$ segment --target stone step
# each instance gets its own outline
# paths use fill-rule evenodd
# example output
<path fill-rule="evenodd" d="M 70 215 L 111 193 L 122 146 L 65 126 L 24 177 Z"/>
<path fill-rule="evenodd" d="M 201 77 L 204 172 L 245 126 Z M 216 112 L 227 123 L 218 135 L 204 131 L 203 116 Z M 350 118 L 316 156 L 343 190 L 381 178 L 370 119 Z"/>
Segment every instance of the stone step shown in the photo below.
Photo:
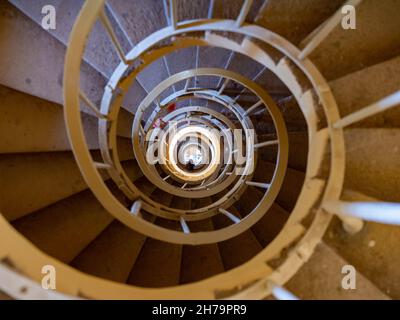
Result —
<path fill-rule="evenodd" d="M 83 272 L 99 277 L 119 282 L 125 283 L 147 237 L 136 232 L 115 220 L 95 239 L 71 262 L 71 266 Z"/>
<path fill-rule="evenodd" d="M 3 155 L 0 158 L 0 209 L 2 213 L 7 219 L 11 221 L 24 216 L 30 213 L 44 208 L 58 201 L 87 189 L 87 185 L 84 180 L 77 165 L 74 157 L 71 152 L 54 152 L 50 153 L 15 154 Z M 99 153 L 93 153 L 94 159 L 99 159 Z M 109 178 L 104 170 L 102 173 L 104 179 Z"/>
<path fill-rule="evenodd" d="M 7 1 L 2 1 L 0 5 L 0 29 L 6 31 L 0 34 L 0 47 L 2 48 L 0 56 L 0 83 L 11 88 L 24 92 L 61 105 L 63 104 L 63 88 L 62 88 L 64 65 L 64 58 L 66 51 L 65 45 L 52 36 L 37 24 Z M 81 69 L 81 88 L 96 105 L 100 105 L 100 101 L 103 93 L 103 89 L 106 83 L 103 76 L 87 64 L 83 63 Z M 29 48 L 29 54 L 27 54 L 27 48 Z"/>
<path fill-rule="evenodd" d="M 145 242 L 128 279 L 127 283 L 134 285 L 146 287 L 160 287 L 173 286 L 179 284 L 181 271 L 182 246 L 176 244 L 168 243 L 151 238 L 147 238 L 146 242 Z M 159 218 L 158 224 L 165 227 L 174 228 L 175 224 L 170 221 L 164 220 Z"/>
<path fill-rule="evenodd" d="M 324 237 L 324 241 L 349 262 L 358 270 L 369 279 L 383 292 L 394 299 L 400 299 L 400 284 L 398 280 L 400 277 L 400 270 L 398 267 L 400 263 L 400 257 L 398 254 L 398 249 L 400 245 L 400 229 L 398 226 L 382 224 L 371 222 L 364 222 L 364 227 L 358 234 L 351 235 L 344 230 L 341 223 L 338 218 L 334 218 L 329 228 Z M 346 201 L 379 201 L 379 200 L 351 190 L 345 190 L 341 198 Z"/>
<path fill-rule="evenodd" d="M 184 284 L 208 278 L 224 271 L 224 265 L 220 253 L 218 243 L 213 243 L 211 244 L 193 246 L 187 245 L 183 246 L 180 283 Z M 189 226 L 191 232 L 212 231 L 214 227 L 210 219 L 199 221 L 192 223 Z"/>
<path fill-rule="evenodd" d="M 260 25 L 282 36 L 296 45 L 297 45 L 310 33 L 333 14 L 344 2 L 344 0 L 325 1 L 317 0 L 269 0 L 264 2 L 264 4 L 256 20 L 256 24 Z"/>
<path fill-rule="evenodd" d="M 346 165 L 345 183 L 344 188 L 356 190 L 384 201 L 400 202 L 400 181 L 398 178 L 400 175 L 400 149 L 399 145 L 400 137 L 400 130 L 384 128 L 380 129 L 345 129 Z"/>
<path fill-rule="evenodd" d="M 61 261 L 69 263 L 110 224 L 113 218 L 99 203 L 90 190 L 83 192 L 62 200 L 44 209 L 17 220 L 13 224 L 14 227 L 43 251 Z"/>
<path fill-rule="evenodd" d="M 400 30 L 400 19 L 398 19 L 398 13 L 400 10 L 400 2 L 396 0 L 389 0 L 383 1 L 377 0 L 361 1 L 356 10 L 357 15 L 356 21 L 357 25 L 355 30 L 344 30 L 340 23 L 317 48 L 310 56 L 310 58 L 329 81 L 390 59 L 400 54 L 400 33 L 393 30 Z"/>
<path fill-rule="evenodd" d="M 391 299 L 386 294 L 381 291 L 359 271 L 356 271 L 356 289 L 343 289 L 342 284 L 342 280 L 347 275 L 342 273 L 342 268 L 352 263 L 344 259 L 331 248 L 324 243 L 320 243 L 311 257 L 300 269 L 296 274 L 285 286 L 289 290 L 301 299 L 308 300 L 383 300 Z"/>
<path fill-rule="evenodd" d="M 396 92 L 400 87 L 400 55 L 394 58 L 371 66 L 359 71 L 344 76 L 329 83 L 338 105 L 342 117 L 357 111 L 374 103 Z M 382 112 L 358 122 L 352 125 L 352 127 L 400 127 L 400 105 L 389 110 Z"/>

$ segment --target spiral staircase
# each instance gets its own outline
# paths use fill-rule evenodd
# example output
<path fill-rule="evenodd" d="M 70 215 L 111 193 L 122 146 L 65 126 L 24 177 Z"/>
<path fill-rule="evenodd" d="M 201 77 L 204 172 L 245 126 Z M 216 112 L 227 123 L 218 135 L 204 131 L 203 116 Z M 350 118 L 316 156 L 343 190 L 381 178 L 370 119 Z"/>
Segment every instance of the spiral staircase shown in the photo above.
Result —
<path fill-rule="evenodd" d="M 0 2 L 0 136 L 0 298 L 10 299 L 242 299 L 400 299 L 400 186 L 400 0 L 353 0 L 233 0 L 106 0 L 12 0 Z M 44 265 L 55 266 L 57 290 L 43 290 L 40 285 Z M 41 28 L 43 6 L 50 4 L 57 8 L 56 30 Z M 356 6 L 357 29 L 345 29 L 341 27 L 343 5 Z M 357 288 L 352 290 L 342 289 L 343 267 L 352 264 L 357 271 Z"/>

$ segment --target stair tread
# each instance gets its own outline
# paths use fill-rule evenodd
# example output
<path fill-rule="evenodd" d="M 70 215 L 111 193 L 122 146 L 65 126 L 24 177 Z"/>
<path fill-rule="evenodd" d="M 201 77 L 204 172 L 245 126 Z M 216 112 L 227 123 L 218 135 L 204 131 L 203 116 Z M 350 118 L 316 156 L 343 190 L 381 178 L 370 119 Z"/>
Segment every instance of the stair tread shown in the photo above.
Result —
<path fill-rule="evenodd" d="M 2 138 L 0 142 L 0 153 L 37 152 L 60 151 L 67 151 L 71 149 L 66 130 L 62 106 L 39 98 L 16 91 L 6 87 L 0 86 L 0 97 L 2 102 L 0 106 L 0 135 Z M 98 149 L 97 134 L 97 120 L 89 115 L 82 114 L 83 121 L 86 135 L 86 140 L 90 149 Z"/>
<path fill-rule="evenodd" d="M 234 208 L 238 210 L 241 216 L 243 217 L 250 213 L 256 206 L 262 198 L 264 194 L 264 192 L 255 187 L 249 186 L 248 186 L 241 196 L 239 200 L 234 204 Z"/>
<path fill-rule="evenodd" d="M 134 153 L 132 149 L 132 144 L 131 139 L 118 137 L 117 140 L 117 147 L 119 159 L 122 164 L 132 161 L 135 157 Z"/>
<path fill-rule="evenodd" d="M 177 5 L 177 14 L 178 21 L 192 20 L 197 19 L 204 19 L 206 18 L 208 14 L 209 0 L 178 0 L 176 1 Z"/>
<path fill-rule="evenodd" d="M 6 87 L 0 86 L 0 95 L 2 102 L 0 109 L 0 134 L 3 138 L 0 143 L 0 153 L 22 153 L 41 152 L 64 151 L 70 151 L 71 147 L 65 126 L 65 120 L 62 106 Z M 82 120 L 86 141 L 90 150 L 99 149 L 98 136 L 98 126 L 97 119 L 87 114 L 82 113 Z M 126 146 L 130 139 L 131 133 L 127 132 L 130 124 L 126 123 L 117 133 L 118 147 L 121 151 L 123 159 L 127 159 L 127 150 Z M 126 121 L 132 120 L 131 114 Z M 125 112 L 121 115 L 126 117 Z"/>
<path fill-rule="evenodd" d="M 289 94 L 288 96 L 278 101 L 277 104 L 282 113 L 288 131 L 292 132 L 295 131 L 307 131 L 307 124 L 304 116 L 295 97 Z"/>
<path fill-rule="evenodd" d="M 215 0 L 214 5 L 213 18 L 222 19 L 231 19 L 236 20 L 239 14 L 243 4 L 243 1 L 231 1 L 229 5 L 226 5 L 226 0 Z M 249 12 L 248 16 L 246 18 L 246 22 L 252 22 L 255 20 L 258 13 L 261 7 L 265 0 L 254 0 Z"/>
<path fill-rule="evenodd" d="M 113 50 L 112 44 L 108 36 L 100 22 L 94 24 L 94 28 L 88 39 L 85 55 L 87 61 L 88 61 L 107 78 L 111 76 L 112 72 L 118 65 L 120 60 L 115 50 Z M 51 4 L 55 7 L 57 14 L 57 26 L 55 30 L 46 30 L 53 36 L 63 43 L 67 43 L 74 24 L 83 5 L 84 0 L 78 0 L 74 1 L 57 1 Z M 40 9 L 49 2 L 45 0 L 32 1 L 20 0 L 11 0 L 10 2 L 22 11 L 34 21 L 38 24 L 41 24 L 43 17 Z M 116 31 L 117 37 L 121 40 L 124 38 Z"/>
<path fill-rule="evenodd" d="M 201 46 L 199 49 L 199 68 L 206 68 L 204 67 L 213 68 L 224 68 L 229 57 L 230 51 L 222 48 L 207 46 Z M 199 77 L 198 79 L 200 87 L 209 88 L 216 88 L 219 81 L 219 77 Z"/>
<path fill-rule="evenodd" d="M 329 84 L 337 102 L 341 117 L 343 117 L 370 105 L 390 95 L 399 90 L 400 86 L 400 56 L 394 58 L 377 64 L 355 72 L 330 82 Z M 396 107 L 355 123 L 352 127 L 400 127 L 400 109 Z"/>
<path fill-rule="evenodd" d="M 125 283 L 134 264 L 145 241 L 146 236 L 136 232 L 116 220 L 114 220 L 106 229 L 83 250 L 71 263 L 72 266 L 82 271 L 96 276 L 115 281 Z"/>
<path fill-rule="evenodd" d="M 0 83 L 9 87 L 41 98 L 59 104 L 63 104 L 63 92 L 62 87 L 64 63 L 64 58 L 66 50 L 65 46 L 8 2 L 2 1 L 0 5 L 0 29 L 8 32 L 2 32 L 0 36 L 0 47 L 3 48 L 0 57 Z M 105 84 L 105 79 L 88 65 L 83 62 L 81 71 L 81 87 L 96 104 L 99 104 Z M 26 55 L 26 48 L 29 48 L 30 54 Z"/>
<path fill-rule="evenodd" d="M 191 199 L 191 203 L 192 209 L 196 209 L 208 206 L 208 205 L 212 204 L 213 201 L 211 197 L 206 197 L 208 198 L 193 198 Z"/>
<path fill-rule="evenodd" d="M 0 7 L 1 16 L 0 22 L 8 32 L 0 36 L 0 42 L 1 46 L 8 49 L 0 57 L 0 83 L 15 89 L 61 105 L 64 105 L 63 90 L 64 59 L 66 52 L 66 48 L 69 38 L 69 32 L 55 35 L 48 32 L 41 27 L 42 16 L 40 2 L 16 0 L 14 2 L 26 12 L 35 20 L 31 20 L 10 3 L 3 2 Z M 89 64 L 83 61 L 81 67 L 81 76 L 80 80 L 81 88 L 96 106 L 100 106 L 101 100 L 106 82 L 106 78 Z M 56 28 L 56 32 L 72 24 L 75 20 L 76 10 L 80 8 L 73 0 L 60 3 L 57 18 L 63 27 Z M 131 124 L 134 116 L 122 108 L 118 120 L 118 136 L 131 137 Z M 104 48 L 95 52 L 93 56 L 98 57 L 98 51 L 107 54 L 112 51 L 109 47 L 105 50 L 103 40 L 96 39 L 94 46 L 100 40 L 99 47 Z M 23 56 L 27 45 L 34 54 Z M 82 102 L 82 111 L 93 114 Z M 104 65 L 109 65 L 111 57 L 104 58 Z M 101 30 L 95 34 L 103 36 L 105 32 Z M 65 13 L 64 19 L 60 19 L 61 13 Z M 129 105 L 123 105 L 127 109 L 133 108 Z M 77 8 L 72 10 L 69 6 Z M 65 19 L 71 19 L 66 23 Z M 41 60 L 36 57 L 43 57 Z"/>
<path fill-rule="evenodd" d="M 134 120 L 134 115 L 130 112 L 127 110 L 123 108 L 119 109 L 118 119 L 117 134 L 118 136 L 127 138 L 131 139 L 132 137 L 132 124 Z"/>
<path fill-rule="evenodd" d="M 192 202 L 191 198 L 182 198 L 177 196 L 173 196 L 175 197 L 173 198 L 170 206 L 174 208 L 183 209 L 183 210 L 187 210 L 191 209 Z"/>
<path fill-rule="evenodd" d="M 292 169 L 305 172 L 307 164 L 308 150 L 308 132 L 288 132 L 289 142 L 289 151 L 288 166 Z M 259 150 L 259 156 L 262 160 L 270 162 L 275 162 L 277 155 L 278 148 L 276 145 L 266 147 Z M 258 142 L 271 141 L 276 139 L 276 134 L 267 134 L 265 135 L 258 136 Z"/>
<path fill-rule="evenodd" d="M 256 20 L 256 24 L 260 25 L 284 37 L 296 45 L 323 22 L 331 16 L 344 2 L 344 0 L 325 1 L 315 0 L 270 0 L 265 2 Z"/>
<path fill-rule="evenodd" d="M 213 244 L 190 246 L 189 245 L 183 246 L 182 253 L 181 273 L 180 282 L 183 283 L 188 283 L 201 280 L 223 272 L 224 268 L 221 258 L 218 246 L 215 242 Z M 203 221 L 198 221 L 189 225 L 191 232 L 208 231 L 213 231 L 213 226 L 211 220 L 205 220 Z"/>
<path fill-rule="evenodd" d="M 143 175 L 135 181 L 135 185 L 143 192 L 147 195 L 150 195 L 158 188 L 153 184 Z"/>
<path fill-rule="evenodd" d="M 41 209 L 58 201 L 87 189 L 87 185 L 82 176 L 74 158 L 72 152 L 50 152 L 52 153 L 7 154 L 0 156 L 0 206 L 2 214 L 10 221 L 14 220 L 37 210 Z M 91 152 L 95 160 L 100 158 L 99 152 Z M 105 180 L 109 178 L 105 171 L 99 171 Z"/>
<path fill-rule="evenodd" d="M 51 255 L 64 262 L 70 262 L 111 223 L 113 219 L 111 215 L 104 209 L 90 191 L 85 191 L 62 200 L 46 208 L 19 219 L 13 222 L 14 227 L 43 251 Z"/>
<path fill-rule="evenodd" d="M 133 44 L 136 44 L 154 32 L 167 25 L 164 11 L 163 2 L 152 0 L 148 1 L 134 0 L 129 1 L 109 0 L 108 3 L 110 9 L 118 19 L 117 20 Z M 138 28 L 137 22 L 141 22 L 140 28 Z"/>
<path fill-rule="evenodd" d="M 55 153 L 21 154 L 19 155 L 2 155 L 0 159 L 0 177 L 1 200 L 0 202 L 2 214 L 9 220 L 13 220 L 31 212 L 45 207 L 50 204 L 84 190 L 88 187 L 82 177 L 73 155 L 71 152 L 57 152 Z"/>
<path fill-rule="evenodd" d="M 173 286 L 178 284 L 180 279 L 181 262 L 182 246 L 180 245 L 164 242 L 151 238 L 147 238 L 137 259 L 130 273 L 127 283 L 139 286 L 148 287 L 160 287 Z M 166 220 L 156 219 L 163 221 L 158 223 L 162 225 L 174 227 L 176 225 Z"/>
<path fill-rule="evenodd" d="M 397 14 L 400 10 L 400 3 L 395 0 L 379 1 L 381 0 L 372 0 L 368 1 L 362 1 L 356 8 L 356 21 L 357 25 L 355 30 L 344 30 L 340 23 L 316 49 L 309 57 L 316 65 L 328 80 L 336 79 L 350 73 L 378 63 L 387 60 L 400 54 L 400 33 L 393 30 L 400 30 L 400 21 Z"/>
<path fill-rule="evenodd" d="M 253 59 L 239 53 L 235 53 L 234 57 L 233 57 L 229 66 L 228 70 L 235 72 L 249 79 L 254 81 L 258 84 L 267 92 L 271 95 L 275 94 L 282 95 L 290 95 L 290 93 L 286 87 L 272 71 L 266 70 L 262 71 L 264 67 Z"/>
<path fill-rule="evenodd" d="M 258 222 L 251 227 L 251 230 L 258 241 L 264 248 L 267 245 L 273 240 L 283 227 L 290 214 L 291 210 L 287 210 L 279 205 L 278 202 L 272 204 L 270 208 Z M 248 187 L 240 199 L 235 205 L 235 207 L 242 216 L 247 214 L 254 209 L 264 195 L 263 192 L 254 187 Z"/>
<path fill-rule="evenodd" d="M 260 244 L 265 248 L 278 234 L 281 231 L 289 217 L 289 215 L 291 214 L 277 204 L 275 202 L 268 211 L 256 224 L 252 226 L 251 230 L 256 237 Z"/>
<path fill-rule="evenodd" d="M 135 114 L 139 106 L 144 99 L 147 95 L 146 91 L 145 90 L 138 82 L 139 81 L 134 81 L 133 83 L 126 92 L 124 96 L 122 104 L 123 108 L 128 109 L 131 113 Z"/>
<path fill-rule="evenodd" d="M 295 205 L 302 188 L 305 176 L 305 173 L 291 168 L 287 168 L 285 177 L 282 186 L 278 195 L 276 199 L 276 202 L 287 211 L 291 212 Z M 260 182 L 264 182 L 269 183 L 273 175 L 275 164 L 265 161 L 260 161 L 255 172 L 255 179 Z"/>
<path fill-rule="evenodd" d="M 131 160 L 133 161 L 126 161 L 122 163 L 122 167 L 125 172 L 127 175 L 131 180 L 133 182 L 142 177 L 144 175 L 143 174 L 136 160 Z"/>
<path fill-rule="evenodd" d="M 364 227 L 358 234 L 351 235 L 344 230 L 339 220 L 335 217 L 324 236 L 324 241 L 343 257 L 353 265 L 366 277 L 386 294 L 394 299 L 400 299 L 400 283 L 396 280 L 400 278 L 400 270 L 398 267 L 400 264 L 400 257 L 397 253 L 400 245 L 400 228 L 397 226 L 364 221 Z M 345 192 L 342 198 L 347 201 L 378 201 L 378 200 L 364 195 L 357 192 Z"/>
<path fill-rule="evenodd" d="M 187 70 L 196 69 L 196 51 L 197 53 L 196 47 L 189 47 L 170 53 L 169 55 L 165 56 L 168 63 L 169 69 L 171 75 Z M 185 80 L 175 85 L 176 90 L 183 90 L 185 85 Z M 193 79 L 190 85 L 194 87 L 194 81 Z M 199 50 L 199 56 L 200 54 L 200 48 Z"/>
<path fill-rule="evenodd" d="M 108 7 L 115 17 L 120 27 L 132 45 L 135 45 L 155 31 L 167 26 L 163 5 L 163 1 L 144 1 L 138 0 L 126 1 L 110 0 L 108 3 Z M 155 86 L 168 77 L 168 73 L 165 65 L 163 59 L 158 59 L 150 65 L 142 72 L 138 76 L 140 83 L 144 86 L 147 91 L 151 91 Z M 164 97 L 172 93 L 171 89 L 167 89 L 160 97 Z"/>
<path fill-rule="evenodd" d="M 251 230 L 247 230 L 235 237 L 228 240 L 224 241 L 218 243 L 219 250 L 223 263 L 225 270 L 228 270 L 238 266 L 248 261 L 249 260 L 262 250 L 262 246 L 254 235 Z M 216 228 L 220 228 L 228 226 L 232 224 L 225 216 L 221 215 L 217 215 L 213 217 L 213 223 Z M 238 211 L 232 207 L 227 210 L 236 216 L 240 217 L 239 211 Z"/>
<path fill-rule="evenodd" d="M 246 56 L 236 52 L 229 66 L 229 70 L 240 74 L 244 76 L 249 79 L 251 79 L 255 77 L 263 68 L 263 66 L 254 60 Z"/>
<path fill-rule="evenodd" d="M 372 283 L 359 272 L 356 273 L 356 290 L 347 290 L 343 289 L 341 283 L 345 274 L 342 274 L 342 267 L 350 264 L 332 249 L 324 243 L 320 243 L 311 257 L 309 261 L 304 264 L 296 274 L 285 286 L 292 292 L 301 299 L 349 300 L 385 300 L 390 298 L 382 292 Z"/>
<path fill-rule="evenodd" d="M 346 152 L 346 170 L 344 188 L 356 190 L 385 201 L 400 202 L 400 181 L 398 178 L 400 175 L 400 150 L 399 146 L 400 136 L 400 130 L 387 128 L 360 128 L 356 129 L 349 129 L 344 132 Z"/>

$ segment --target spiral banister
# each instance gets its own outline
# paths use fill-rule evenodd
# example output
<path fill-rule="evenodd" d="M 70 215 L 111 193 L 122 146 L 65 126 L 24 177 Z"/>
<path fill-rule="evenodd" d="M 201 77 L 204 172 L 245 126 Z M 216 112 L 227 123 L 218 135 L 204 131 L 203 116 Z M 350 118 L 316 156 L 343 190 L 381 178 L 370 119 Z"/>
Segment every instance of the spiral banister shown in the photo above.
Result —
<path fill-rule="evenodd" d="M 100 110 L 105 119 L 100 119 L 99 134 L 103 141 L 103 154 L 107 160 L 115 159 L 115 145 L 111 144 L 114 148 L 109 147 L 107 141 L 115 138 L 116 121 L 112 121 L 109 137 L 107 132 L 109 119 L 116 119 L 124 94 L 132 84 L 136 77 L 147 65 L 174 50 L 185 47 L 210 45 L 228 48 L 234 52 L 248 55 L 276 74 L 295 94 L 297 83 L 286 82 L 284 77 L 292 81 L 296 67 L 303 72 L 319 97 L 322 106 L 327 114 L 327 122 L 338 119 L 333 98 L 326 83 L 310 61 L 300 57 L 300 52 L 292 45 L 271 32 L 256 26 L 242 24 L 252 2 L 246 0 L 237 21 L 202 20 L 194 22 L 181 23 L 176 21 L 175 3 L 171 0 L 171 26 L 153 34 L 133 48 L 123 59 L 108 83 Z M 136 112 L 132 133 L 135 155 L 141 169 L 149 179 L 162 189 L 183 197 L 194 197 L 198 192 L 200 197 L 205 191 L 213 192 L 211 188 L 191 190 L 185 184 L 175 187 L 169 185 L 170 177 L 169 171 L 159 176 L 156 168 L 149 170 L 143 151 L 143 140 L 147 132 L 158 118 L 158 114 L 171 102 L 178 103 L 177 97 L 181 96 L 187 98 L 180 102 L 193 98 L 207 98 L 207 103 L 224 100 L 223 92 L 232 80 L 237 81 L 243 87 L 241 93 L 247 90 L 253 91 L 257 96 L 249 110 L 236 111 L 230 116 L 236 116 L 238 122 L 243 124 L 252 112 L 264 104 L 272 115 L 278 132 L 277 141 L 254 142 L 246 143 L 249 155 L 258 148 L 279 144 L 278 165 L 282 166 L 273 177 L 283 179 L 287 156 L 283 148 L 287 147 L 284 125 L 276 108 L 271 110 L 275 105 L 265 92 L 261 91 L 252 81 L 224 70 L 195 69 L 171 76 L 150 92 Z M 180 243 L 210 243 L 227 239 L 241 232 L 257 221 L 254 213 L 241 220 L 227 210 L 231 204 L 223 205 L 224 196 L 217 204 L 215 213 L 224 214 L 235 223 L 229 227 L 216 231 L 191 233 L 187 222 L 202 209 L 189 214 L 190 210 L 180 210 L 181 214 L 174 218 L 180 222 L 182 231 L 164 230 L 145 220 L 138 214 L 140 210 L 151 211 L 143 197 L 139 201 L 137 196 L 139 189 L 128 188 L 134 201 L 131 210 L 124 208 L 111 198 L 90 158 L 83 157 L 79 151 L 84 145 L 82 133 L 79 141 L 74 139 L 75 133 L 70 132 L 71 140 L 74 145 L 75 154 L 88 183 L 99 199 L 117 219 L 136 230 L 165 241 Z M 247 181 L 244 185 L 239 179 L 238 186 L 244 187 L 248 185 L 267 190 L 264 200 L 257 208 L 260 217 L 272 202 L 278 191 L 270 181 Z M 206 88 L 190 87 L 191 78 L 197 79 L 202 76 L 219 76 L 218 87 L 209 100 L 207 95 L 211 92 Z M 284 56 L 277 65 L 254 41 L 261 41 L 280 51 Z M 80 112 L 77 104 L 78 100 L 71 101 L 67 99 L 66 119 L 68 123 L 78 121 Z M 337 198 L 341 190 L 329 184 L 334 179 L 328 177 L 326 188 L 319 187 L 318 192 L 325 192 L 325 197 Z M 340 153 L 341 130 L 331 131 L 331 141 L 338 141 L 331 144 L 333 157 Z M 244 35 L 242 45 L 213 33 L 221 30 Z M 93 14 L 84 22 L 96 20 L 97 14 L 103 6 L 86 3 L 80 21 L 84 21 L 85 9 Z M 304 102 L 305 96 L 296 96 L 308 122 L 314 124 L 316 119 L 306 115 L 314 114 L 304 110 L 310 109 L 310 101 Z M 318 224 L 318 230 L 322 231 L 321 224 L 327 226 L 330 219 L 328 215 L 321 212 L 321 218 L 317 215 L 314 220 L 314 224 Z M 289 221 L 296 216 L 297 206 L 285 227 L 275 241 L 279 244 L 280 236 L 285 236 L 285 228 L 291 229 L 294 225 Z M 331 174 L 336 181 L 341 178 L 335 168 L 341 163 L 340 158 L 332 163 Z M 163 103 L 160 95 L 168 89 L 172 88 L 172 96 Z M 106 169 L 110 170 L 112 178 L 121 168 L 115 171 L 114 164 L 107 163 Z M 146 127 L 142 126 L 146 108 L 157 107 L 148 113 L 150 118 L 145 119 Z M 319 237 L 312 226 L 304 235 L 311 234 L 316 241 Z M 298 201 L 304 197 L 309 198 L 313 190 L 303 190 Z M 65 82 L 69 97 L 78 96 L 68 90 L 69 79 L 66 73 Z M 179 82 L 184 83 L 184 89 L 179 93 L 176 89 Z M 240 95 L 228 102 L 228 106 L 234 106 Z M 313 108 L 318 109 L 318 101 L 312 99 Z M 315 131 L 309 130 L 309 137 L 314 139 Z M 235 174 L 229 174 L 226 179 L 235 180 Z M 74 69 L 67 58 L 68 71 Z M 304 211 L 299 216 L 307 214 L 307 209 L 302 206 Z M 157 45 L 161 41 L 166 42 L 167 46 Z M 204 37 L 197 38 L 199 33 L 204 32 Z M 114 157 L 110 157 L 109 150 L 114 151 Z M 83 50 L 84 43 L 81 43 L 79 53 Z M 225 199 L 235 200 L 230 194 Z M 291 59 L 294 65 L 288 63 L 286 59 Z M 311 247 L 317 243 L 308 241 Z M 319 183 L 308 183 L 311 187 Z M 290 243 L 285 242 L 283 249 Z M 196 32 L 196 36 L 187 37 Z M 101 183 L 105 188 L 100 190 Z M 163 233 L 170 235 L 164 238 Z M 210 211 L 208 206 L 203 209 Z M 173 39 L 169 44 L 167 39 Z M 86 175 L 86 170 L 92 171 Z M 140 63 L 135 62 L 139 57 Z M 311 167 L 318 167 L 317 163 Z M 264 251 L 268 253 L 268 246 Z M 240 197 L 240 192 L 235 196 Z M 75 90 L 79 90 L 75 84 Z M 69 126 L 70 131 L 74 129 Z"/>

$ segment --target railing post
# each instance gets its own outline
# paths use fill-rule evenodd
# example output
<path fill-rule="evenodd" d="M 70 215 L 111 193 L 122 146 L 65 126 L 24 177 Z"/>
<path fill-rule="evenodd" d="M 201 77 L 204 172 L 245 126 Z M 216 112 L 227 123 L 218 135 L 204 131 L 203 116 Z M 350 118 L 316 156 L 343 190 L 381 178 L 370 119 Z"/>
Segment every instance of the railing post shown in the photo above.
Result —
<path fill-rule="evenodd" d="M 254 0 L 245 0 L 243 4 L 239 15 L 237 18 L 236 23 L 237 27 L 241 27 L 245 21 L 248 14 L 251 8 L 253 1 Z"/>
<path fill-rule="evenodd" d="M 107 32 L 109 36 L 111 41 L 113 44 L 122 62 L 127 65 L 129 63 L 126 59 L 124 51 L 120 43 L 119 42 L 117 37 L 109 20 L 106 14 L 105 9 L 104 9 L 100 11 L 100 15 L 99 16 L 100 20 Z"/>
<path fill-rule="evenodd" d="M 333 30 L 341 21 L 342 17 L 341 9 L 339 9 L 333 16 L 323 23 L 323 25 L 319 27 L 317 31 L 315 31 L 313 35 L 309 40 L 307 44 L 300 54 L 298 58 L 301 60 L 303 60 L 309 56 L 320 44 Z M 356 6 L 363 0 L 349 0 L 343 5 L 349 5 Z"/>
<path fill-rule="evenodd" d="M 295 295 L 283 287 L 272 284 L 272 294 L 276 299 L 281 300 L 299 300 Z"/>
<path fill-rule="evenodd" d="M 335 128 L 343 128 L 357 122 L 374 115 L 378 113 L 382 112 L 400 104 L 400 90 L 372 104 L 346 116 L 332 125 Z"/>
<path fill-rule="evenodd" d="M 330 201 L 323 205 L 324 209 L 329 212 L 340 216 L 344 216 L 354 218 L 380 223 L 389 224 L 400 225 L 400 203 L 378 202 L 356 202 L 334 201 Z"/>
<path fill-rule="evenodd" d="M 169 1 L 170 9 L 170 23 L 173 29 L 175 30 L 177 27 L 177 7 L 176 0 L 171 0 Z"/>

